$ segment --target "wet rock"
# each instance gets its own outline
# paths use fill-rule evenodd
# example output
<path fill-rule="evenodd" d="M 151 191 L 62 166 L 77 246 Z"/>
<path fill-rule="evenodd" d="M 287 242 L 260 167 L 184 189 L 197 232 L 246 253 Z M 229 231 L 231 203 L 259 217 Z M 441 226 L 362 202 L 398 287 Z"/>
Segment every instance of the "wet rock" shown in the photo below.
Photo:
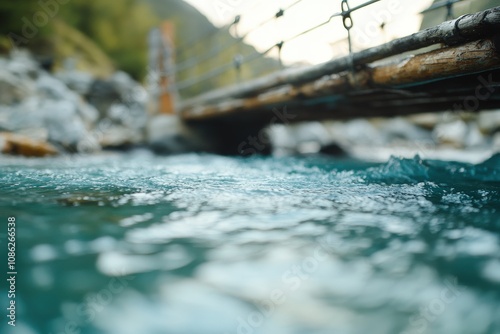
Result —
<path fill-rule="evenodd" d="M 431 132 L 423 129 L 409 122 L 407 119 L 398 117 L 399 118 L 390 119 L 385 122 L 380 130 L 386 138 L 385 141 L 389 143 L 399 140 L 414 142 L 418 142 L 427 141 L 432 138 Z"/>
<path fill-rule="evenodd" d="M 79 143 L 85 139 L 89 134 L 83 122 L 79 116 L 76 107 L 72 102 L 65 100 L 60 101 L 48 100 L 44 100 L 40 105 L 39 113 L 42 115 L 46 128 L 48 129 L 50 141 L 61 145 L 69 150 L 76 151 Z"/>
<path fill-rule="evenodd" d="M 133 130 L 141 130 L 145 128 L 147 123 L 148 118 L 144 107 L 137 105 L 113 104 L 108 111 L 108 117 L 113 123 L 125 126 Z"/>
<path fill-rule="evenodd" d="M 31 129 L 44 127 L 42 115 L 37 112 L 39 104 L 39 97 L 33 96 L 23 100 L 21 103 L 11 106 L 0 106 L 0 129 L 11 132 L 29 131 Z"/>
<path fill-rule="evenodd" d="M 433 137 L 438 143 L 450 145 L 459 148 L 465 147 L 465 139 L 468 133 L 468 128 L 466 123 L 462 120 L 458 120 L 450 123 L 445 123 L 437 125 L 433 132 Z"/>
<path fill-rule="evenodd" d="M 74 105 L 78 114 L 82 119 L 82 121 L 86 124 L 87 128 L 93 128 L 99 117 L 99 113 L 95 108 L 84 101 L 79 95 L 72 91 L 61 81 L 45 73 L 43 73 L 37 80 L 38 95 L 44 99 L 49 99 L 57 101 L 66 101 Z"/>
<path fill-rule="evenodd" d="M 93 81 L 90 87 L 89 92 L 86 96 L 88 102 L 94 106 L 99 112 L 101 117 L 106 117 L 108 111 L 113 104 L 120 101 L 120 94 L 115 88 L 113 84 L 104 80 L 98 79 Z"/>
<path fill-rule="evenodd" d="M 198 132 L 191 129 L 187 126 L 175 115 L 158 115 L 151 118 L 148 123 L 146 132 L 148 145 L 157 153 L 164 154 L 172 154 L 193 151 L 209 151 L 210 148 L 206 142 L 200 137 Z"/>
<path fill-rule="evenodd" d="M 310 122 L 302 124 L 293 125 L 289 127 L 292 134 L 298 143 L 315 142 L 319 144 L 319 147 L 329 141 L 331 136 L 323 124 L 319 122 Z"/>
<path fill-rule="evenodd" d="M 56 74 L 57 79 L 61 80 L 68 88 L 82 96 L 89 94 L 91 85 L 94 79 L 90 74 L 83 72 L 73 70 L 69 71 L 62 71 Z"/>
<path fill-rule="evenodd" d="M 270 127 L 269 131 L 269 135 L 272 143 L 273 150 L 273 154 L 277 156 L 284 156 L 291 155 L 296 153 L 296 149 L 297 143 L 295 139 L 292 135 L 290 130 L 289 130 L 288 126 L 282 124 L 278 124 Z"/>
<path fill-rule="evenodd" d="M 53 146 L 46 142 L 34 140 L 28 137 L 16 134 L 8 133 L 2 132 L 4 133 L 0 133 L 0 149 L 2 153 L 7 154 L 16 155 L 20 155 L 28 157 L 42 157 L 47 156 L 54 155 L 58 154 L 58 150 Z"/>
<path fill-rule="evenodd" d="M 479 128 L 483 133 L 487 134 L 491 134 L 500 129 L 500 110 L 496 110 L 494 111 L 484 111 L 479 114 L 478 119 L 478 124 Z"/>
<path fill-rule="evenodd" d="M 437 126 L 433 133 L 434 138 L 438 143 L 460 148 L 472 148 L 486 145 L 486 139 L 479 129 L 478 125 L 474 122 L 467 123 L 461 120 L 458 120 L 453 122 L 440 124 Z"/>
<path fill-rule="evenodd" d="M 370 121 L 363 119 L 358 119 L 346 122 L 334 122 L 329 128 L 333 141 L 334 141 L 343 145 L 355 144 L 370 145 L 380 145 L 385 142 L 385 138 L 381 133 Z"/>
<path fill-rule="evenodd" d="M 307 123 L 288 125 L 276 125 L 270 128 L 269 134 L 272 143 L 274 154 L 278 155 L 303 154 L 309 154 L 318 153 L 323 145 L 328 145 L 331 141 L 331 136 L 324 124 L 317 122 L 309 122 Z"/>
<path fill-rule="evenodd" d="M 11 53 L 10 57 L 6 63 L 5 69 L 10 73 L 23 80 L 37 79 L 40 71 L 39 65 L 29 52 L 22 50 L 15 50 Z"/>
<path fill-rule="evenodd" d="M 136 107 L 145 111 L 147 100 L 147 94 L 144 88 L 136 82 L 127 74 L 123 72 L 117 72 L 108 80 L 97 79 L 91 83 L 88 94 L 86 94 L 89 102 L 97 108 L 103 117 L 108 115 L 108 112 L 113 105 L 122 104 L 126 105 L 131 109 Z"/>
<path fill-rule="evenodd" d="M 104 122 L 105 126 L 100 128 L 102 129 L 107 128 L 101 131 L 102 134 L 100 143 L 104 147 L 124 147 L 138 145 L 144 143 L 146 134 L 147 115 L 144 109 L 139 106 L 128 106 L 120 103 L 116 103 L 111 105 Z"/>
<path fill-rule="evenodd" d="M 484 146 L 486 143 L 486 139 L 482 133 L 481 132 L 477 123 L 470 123 L 468 126 L 468 131 L 467 135 L 465 139 L 465 146 L 470 148 Z"/>
<path fill-rule="evenodd" d="M 78 106 L 71 101 L 65 100 L 55 100 L 42 98 L 35 96 L 26 99 L 18 105 L 0 108 L 0 129 L 21 134 L 36 135 L 41 139 L 45 139 L 58 146 L 73 152 L 81 150 L 78 147 L 85 147 L 88 149 L 89 145 L 83 145 L 82 142 L 88 142 L 88 139 L 91 135 L 88 130 L 78 111 Z M 100 148 L 94 146 L 93 150 Z"/>
<path fill-rule="evenodd" d="M 492 140 L 492 144 L 493 152 L 500 152 L 500 132 L 498 132 L 494 134 Z"/>
<path fill-rule="evenodd" d="M 315 141 L 305 141 L 298 143 L 298 144 L 296 149 L 298 154 L 306 154 L 304 155 L 310 154 L 314 154 L 319 153 L 321 149 L 321 145 L 319 142 Z"/>
<path fill-rule="evenodd" d="M 137 84 L 127 73 L 120 71 L 114 74 L 109 80 L 110 84 L 114 87 L 115 91 L 119 94 L 122 100 L 128 102 L 132 102 L 136 100 L 133 98 Z"/>
<path fill-rule="evenodd" d="M 90 129 L 94 128 L 97 123 L 99 119 L 99 113 L 95 107 L 87 103 L 86 103 L 78 97 L 78 101 L 76 102 L 77 106 L 77 111 L 82 120 L 88 129 Z"/>
<path fill-rule="evenodd" d="M 146 91 L 136 82 L 124 72 L 118 72 L 108 80 L 96 80 L 91 84 L 88 96 L 88 100 L 98 111 L 100 120 L 106 121 L 106 125 L 99 130 L 99 142 L 103 147 L 112 148 L 122 148 L 141 144 L 145 142 L 145 133 L 148 120 L 148 116 L 146 112 L 147 96 Z"/>
<path fill-rule="evenodd" d="M 6 105 L 10 105 L 21 102 L 25 98 L 35 93 L 35 86 L 32 80 L 26 80 L 12 73 L 7 70 L 2 66 L 0 66 L 0 104 Z"/>
<path fill-rule="evenodd" d="M 104 148 L 114 148 L 123 149 L 137 145 L 143 142 L 143 135 L 133 131 L 126 127 L 117 125 L 113 125 L 104 132 L 100 137 L 99 144 Z"/>
<path fill-rule="evenodd" d="M 16 53 L 10 58 L 0 58 L 0 130 L 30 135 L 36 139 L 49 141 L 58 147 L 72 152 L 93 151 L 100 149 L 100 141 L 107 147 L 117 147 L 142 144 L 145 140 L 145 130 L 148 118 L 146 111 L 147 99 L 146 90 L 125 73 L 119 72 L 108 80 L 93 79 L 91 75 L 76 71 L 74 67 L 70 67 L 54 76 L 44 70 L 28 53 Z M 102 123 L 107 123 L 106 128 L 97 126 Z"/>
<path fill-rule="evenodd" d="M 336 143 L 331 143 L 321 147 L 320 153 L 323 154 L 332 156 L 339 157 L 347 156 L 348 154 L 341 146 Z"/>
<path fill-rule="evenodd" d="M 53 77 L 46 73 L 44 73 L 37 79 L 37 91 L 39 96 L 51 99 L 58 100 L 63 100 L 67 99 L 71 92 L 66 85 L 62 82 Z"/>
<path fill-rule="evenodd" d="M 427 113 L 423 114 L 420 114 L 408 116 L 408 121 L 415 125 L 428 130 L 433 130 L 435 126 L 441 122 L 443 118 L 443 115 L 439 113 Z"/>

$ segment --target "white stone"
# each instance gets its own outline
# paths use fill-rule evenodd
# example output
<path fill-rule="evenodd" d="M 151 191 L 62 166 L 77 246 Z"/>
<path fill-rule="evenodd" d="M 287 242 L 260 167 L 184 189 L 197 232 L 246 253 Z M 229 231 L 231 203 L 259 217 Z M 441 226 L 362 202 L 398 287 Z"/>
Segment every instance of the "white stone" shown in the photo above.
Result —
<path fill-rule="evenodd" d="M 500 110 L 495 110 L 493 111 L 484 111 L 479 114 L 478 119 L 478 125 L 480 130 L 485 133 L 491 133 L 496 130 L 500 128 Z"/>
<path fill-rule="evenodd" d="M 466 137 L 468 133 L 468 128 L 466 123 L 462 120 L 459 120 L 449 123 L 438 124 L 434 130 L 433 135 L 436 141 L 442 144 L 449 144 L 456 147 L 464 147 Z"/>

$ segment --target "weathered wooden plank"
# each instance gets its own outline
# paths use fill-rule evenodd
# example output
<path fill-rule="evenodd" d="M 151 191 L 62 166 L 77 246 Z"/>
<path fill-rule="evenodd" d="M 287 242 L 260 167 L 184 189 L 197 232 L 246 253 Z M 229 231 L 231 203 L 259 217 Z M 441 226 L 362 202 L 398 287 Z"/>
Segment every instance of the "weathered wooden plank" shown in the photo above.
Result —
<path fill-rule="evenodd" d="M 500 63 L 500 53 L 498 53 L 500 45 L 495 45 L 495 39 L 488 39 L 469 43 L 459 47 L 453 47 L 436 50 L 398 62 L 392 65 L 375 67 L 370 75 L 370 79 L 375 86 L 398 86 L 434 80 L 462 74 L 472 73 L 483 70 L 498 67 Z"/>
<path fill-rule="evenodd" d="M 347 72 L 336 74 L 308 83 L 297 86 L 287 85 L 253 97 L 237 99 L 229 99 L 222 102 L 189 107 L 182 110 L 182 117 L 186 120 L 200 120 L 218 117 L 233 113 L 252 111 L 275 105 L 284 104 L 298 100 L 346 94 L 351 94 L 356 91 L 361 92 L 376 89 L 396 89 L 411 85 L 417 85 L 435 80 L 459 76 L 500 68 L 500 55 L 498 51 L 497 38 L 489 39 L 471 42 L 463 45 L 444 48 L 404 59 L 396 62 L 363 68 L 354 74 Z"/>
<path fill-rule="evenodd" d="M 357 66 L 364 65 L 383 59 L 406 52 L 416 50 L 436 44 L 443 44 L 448 46 L 460 44 L 490 36 L 500 31 L 500 6 L 485 11 L 461 17 L 455 20 L 445 22 L 435 27 L 424 30 L 403 38 L 397 39 L 379 46 L 375 47 L 344 57 L 321 64 L 304 68 L 284 70 L 246 83 L 212 91 L 195 98 L 184 101 L 180 108 L 181 118 L 184 112 L 198 106 L 230 98 L 237 98 L 254 96 L 261 92 L 280 86 L 288 84 L 295 85 L 315 80 L 324 76 L 342 72 L 351 69 L 353 64 Z"/>

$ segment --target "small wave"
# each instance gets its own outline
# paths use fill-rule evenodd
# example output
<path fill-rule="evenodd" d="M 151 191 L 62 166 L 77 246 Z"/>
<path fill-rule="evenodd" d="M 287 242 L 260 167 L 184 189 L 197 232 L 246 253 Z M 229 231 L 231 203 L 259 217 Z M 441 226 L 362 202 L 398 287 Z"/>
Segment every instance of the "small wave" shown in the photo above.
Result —
<path fill-rule="evenodd" d="M 368 181 L 373 182 L 396 183 L 414 183 L 430 181 L 441 183 L 468 181 L 500 182 L 500 154 L 496 154 L 489 159 L 477 165 L 457 162 L 448 162 L 437 160 L 426 160 L 417 155 L 413 159 L 400 158 L 392 156 L 387 163 L 363 171 L 363 178 Z"/>

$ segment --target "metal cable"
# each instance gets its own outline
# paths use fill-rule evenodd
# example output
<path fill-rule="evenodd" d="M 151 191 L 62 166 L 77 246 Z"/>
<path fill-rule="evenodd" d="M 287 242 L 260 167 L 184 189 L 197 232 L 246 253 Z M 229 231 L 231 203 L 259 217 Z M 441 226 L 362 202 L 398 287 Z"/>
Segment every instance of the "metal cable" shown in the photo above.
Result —
<path fill-rule="evenodd" d="M 285 40 L 275 44 L 270 47 L 263 52 L 255 52 L 249 56 L 245 57 L 239 64 L 241 66 L 257 59 L 265 57 L 266 55 L 276 47 L 280 49 L 284 46 L 283 45 L 292 41 L 321 27 L 326 25 L 332 21 L 335 17 L 350 17 L 350 14 L 354 12 L 382 0 L 370 0 L 352 8 L 346 7 L 342 7 L 342 11 L 336 13 L 332 15 L 325 21 L 301 32 Z M 198 77 L 186 80 L 177 85 L 178 89 L 182 90 L 198 84 L 202 82 L 213 78 L 224 73 L 234 66 L 234 62 L 222 65 L 217 68 Z M 246 33 L 231 44 L 231 46 L 244 40 L 244 38 L 267 22 L 258 25 L 257 27 Z M 284 10 L 287 10 L 305 0 L 297 0 Z M 452 0 L 455 1 L 463 1 L 461 0 Z M 275 15 L 274 18 L 280 17 Z M 213 58 L 211 56 L 207 59 Z"/>
<path fill-rule="evenodd" d="M 234 67 L 234 63 L 227 63 L 217 68 L 198 77 L 180 82 L 177 86 L 178 90 L 183 90 L 190 87 L 205 81 L 209 80 L 226 72 Z M 263 57 L 269 53 L 277 45 L 273 45 L 267 49 L 263 52 L 256 51 L 250 55 L 245 57 L 240 61 L 241 65 L 246 64 L 255 60 Z"/>
<path fill-rule="evenodd" d="M 261 28 L 275 19 L 284 15 L 284 13 L 297 5 L 306 0 L 297 0 L 285 8 L 280 10 L 272 16 L 262 21 L 244 34 L 240 37 L 237 37 L 224 45 L 224 46 L 217 48 L 215 52 L 211 52 L 202 56 L 198 56 L 192 57 L 181 63 L 176 66 L 175 73 L 181 72 L 189 68 L 194 65 L 203 63 L 213 58 L 218 55 L 221 51 L 231 47 L 240 43 L 248 36 L 252 33 Z M 223 27 L 218 30 L 219 32 L 228 31 L 234 25 L 238 24 L 241 20 L 241 16 L 239 14 L 232 23 L 227 25 Z M 207 38 L 201 38 L 194 44 L 196 45 L 201 41 Z"/>
<path fill-rule="evenodd" d="M 186 43 L 185 44 L 178 47 L 176 51 L 177 55 L 178 56 L 179 56 L 185 53 L 196 46 L 201 42 L 204 41 L 209 38 L 212 38 L 222 32 L 227 28 L 231 26 L 230 25 L 226 25 L 218 29 L 216 27 L 200 37 L 196 39 Z"/>
<path fill-rule="evenodd" d="M 440 1 L 433 4 L 428 8 L 421 12 L 420 13 L 420 14 L 424 14 L 434 10 L 449 6 L 450 4 L 452 5 L 456 3 L 464 1 L 465 0 L 442 0 L 444 1 Z"/>

